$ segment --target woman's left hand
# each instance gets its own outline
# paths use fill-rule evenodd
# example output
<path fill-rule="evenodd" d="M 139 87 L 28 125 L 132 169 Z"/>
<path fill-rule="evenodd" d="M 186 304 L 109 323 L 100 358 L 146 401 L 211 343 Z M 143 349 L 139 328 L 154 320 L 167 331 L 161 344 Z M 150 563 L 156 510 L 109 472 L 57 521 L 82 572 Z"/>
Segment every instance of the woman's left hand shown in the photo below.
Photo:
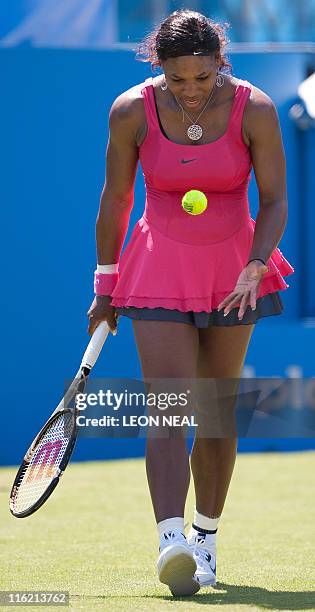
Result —
<path fill-rule="evenodd" d="M 256 260 L 249 263 L 242 271 L 237 281 L 235 288 L 218 306 L 217 310 L 224 308 L 224 316 L 225 316 L 240 303 L 238 315 L 239 320 L 242 320 L 247 307 L 249 304 L 254 311 L 255 309 L 257 296 L 262 278 L 268 271 L 268 267 L 258 260 Z"/>

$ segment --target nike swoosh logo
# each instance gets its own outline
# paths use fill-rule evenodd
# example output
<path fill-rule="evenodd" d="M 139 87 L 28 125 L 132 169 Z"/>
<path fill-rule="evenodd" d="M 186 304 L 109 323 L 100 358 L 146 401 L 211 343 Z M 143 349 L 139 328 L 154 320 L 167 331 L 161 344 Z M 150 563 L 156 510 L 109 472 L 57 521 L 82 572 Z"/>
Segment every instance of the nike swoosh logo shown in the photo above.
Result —
<path fill-rule="evenodd" d="M 189 163 L 193 161 L 196 161 L 196 158 L 192 158 L 194 159 L 187 159 L 189 160 L 181 159 L 181 163 L 184 164 Z"/>

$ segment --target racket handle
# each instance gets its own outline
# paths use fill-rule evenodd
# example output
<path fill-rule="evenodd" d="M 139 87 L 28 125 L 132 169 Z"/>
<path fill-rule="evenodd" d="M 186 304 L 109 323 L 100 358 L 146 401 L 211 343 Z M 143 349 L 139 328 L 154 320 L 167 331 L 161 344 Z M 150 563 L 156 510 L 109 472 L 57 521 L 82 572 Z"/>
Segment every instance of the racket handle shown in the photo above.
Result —
<path fill-rule="evenodd" d="M 81 364 L 80 369 L 85 367 L 91 369 L 95 364 L 98 358 L 104 343 L 107 338 L 110 329 L 106 321 L 101 321 L 95 330 L 84 354 Z"/>

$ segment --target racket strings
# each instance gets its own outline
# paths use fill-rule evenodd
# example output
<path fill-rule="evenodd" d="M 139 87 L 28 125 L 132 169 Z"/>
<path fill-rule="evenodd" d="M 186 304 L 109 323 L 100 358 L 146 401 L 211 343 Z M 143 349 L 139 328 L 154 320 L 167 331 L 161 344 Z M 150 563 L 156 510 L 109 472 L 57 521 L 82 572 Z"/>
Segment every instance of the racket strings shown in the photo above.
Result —
<path fill-rule="evenodd" d="M 45 432 L 34 449 L 29 458 L 29 462 L 23 468 L 13 496 L 13 507 L 15 512 L 22 512 L 33 506 L 41 497 L 45 492 L 55 477 L 59 475 L 59 466 L 66 452 L 74 426 L 74 414 L 71 412 L 66 412 L 58 415 Z"/>

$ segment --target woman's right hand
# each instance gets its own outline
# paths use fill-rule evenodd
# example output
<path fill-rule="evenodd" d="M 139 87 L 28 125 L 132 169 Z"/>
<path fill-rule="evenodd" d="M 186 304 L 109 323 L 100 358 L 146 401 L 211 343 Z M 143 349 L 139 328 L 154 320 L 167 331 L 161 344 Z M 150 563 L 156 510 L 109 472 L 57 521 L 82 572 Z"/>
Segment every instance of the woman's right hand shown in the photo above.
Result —
<path fill-rule="evenodd" d="M 118 314 L 114 306 L 110 305 L 112 298 L 111 296 L 95 296 L 95 297 L 87 313 L 89 320 L 88 333 L 92 336 L 96 328 L 101 321 L 107 321 L 110 329 L 113 334 L 117 334 L 117 324 Z"/>

